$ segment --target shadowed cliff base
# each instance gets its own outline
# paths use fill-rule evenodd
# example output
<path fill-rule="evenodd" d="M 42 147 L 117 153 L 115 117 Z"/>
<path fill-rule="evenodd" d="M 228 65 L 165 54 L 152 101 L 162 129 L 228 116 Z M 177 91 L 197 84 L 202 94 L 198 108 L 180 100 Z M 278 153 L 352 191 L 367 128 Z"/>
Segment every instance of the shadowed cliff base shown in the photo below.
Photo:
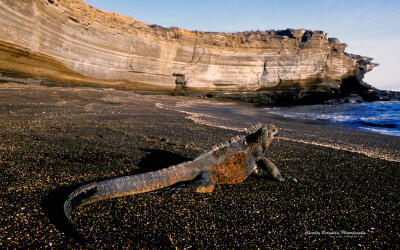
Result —
<path fill-rule="evenodd" d="M 320 79 L 303 81 L 301 84 L 299 81 L 293 81 L 281 82 L 281 85 L 274 87 L 265 87 L 254 90 L 245 89 L 237 90 L 208 90 L 192 89 L 188 88 L 184 89 L 175 89 L 169 92 L 171 95 L 192 96 L 199 96 L 224 99 L 230 99 L 238 101 L 258 104 L 262 105 L 281 106 L 304 105 L 343 103 L 349 103 L 379 101 L 396 101 L 400 100 L 400 92 L 380 90 L 354 78 L 346 78 L 336 87 L 325 86 L 321 83 Z M 306 81 L 307 87 L 301 87 Z"/>

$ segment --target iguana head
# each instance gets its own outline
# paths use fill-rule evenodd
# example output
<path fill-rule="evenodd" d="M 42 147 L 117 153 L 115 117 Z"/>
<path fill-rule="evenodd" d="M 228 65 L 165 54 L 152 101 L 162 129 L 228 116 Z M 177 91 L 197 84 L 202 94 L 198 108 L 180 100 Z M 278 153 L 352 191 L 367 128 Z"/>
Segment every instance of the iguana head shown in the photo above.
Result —
<path fill-rule="evenodd" d="M 262 147 L 263 151 L 265 151 L 268 147 L 272 141 L 278 134 L 278 129 L 273 125 L 257 124 L 257 125 L 253 127 L 250 131 L 250 133 L 245 139 L 247 143 L 251 145 L 258 144 Z"/>
<path fill-rule="evenodd" d="M 273 139 L 278 135 L 278 130 L 275 126 L 271 124 L 272 125 L 262 125 L 261 130 L 261 134 L 262 138 L 261 145 L 264 151 L 268 148 Z"/>

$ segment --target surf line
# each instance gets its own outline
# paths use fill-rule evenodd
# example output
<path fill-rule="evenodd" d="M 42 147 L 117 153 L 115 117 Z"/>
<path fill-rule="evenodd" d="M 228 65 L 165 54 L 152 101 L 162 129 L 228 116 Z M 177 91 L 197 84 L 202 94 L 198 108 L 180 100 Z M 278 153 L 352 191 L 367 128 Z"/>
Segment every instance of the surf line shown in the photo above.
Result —
<path fill-rule="evenodd" d="M 201 117 L 206 118 L 218 119 L 217 118 L 213 116 L 200 113 L 191 112 L 177 109 L 166 107 L 163 104 L 159 103 L 155 103 L 155 106 L 158 108 L 182 113 L 188 115 L 188 116 L 184 118 L 189 119 L 198 124 L 203 125 L 225 129 L 240 132 L 244 132 L 248 131 L 244 128 L 240 128 L 225 126 L 214 123 L 212 123 L 203 119 L 202 120 Z"/>
<path fill-rule="evenodd" d="M 319 146 L 339 150 L 346 151 L 348 152 L 361 154 L 372 158 L 381 159 L 388 161 L 395 162 L 400 162 L 400 159 L 386 154 L 379 154 L 372 151 L 374 150 L 362 150 L 356 149 L 349 147 L 344 147 L 339 145 L 335 145 L 310 141 L 295 139 L 284 137 L 277 137 L 278 140 L 284 140 L 289 141 L 306 144 Z"/>

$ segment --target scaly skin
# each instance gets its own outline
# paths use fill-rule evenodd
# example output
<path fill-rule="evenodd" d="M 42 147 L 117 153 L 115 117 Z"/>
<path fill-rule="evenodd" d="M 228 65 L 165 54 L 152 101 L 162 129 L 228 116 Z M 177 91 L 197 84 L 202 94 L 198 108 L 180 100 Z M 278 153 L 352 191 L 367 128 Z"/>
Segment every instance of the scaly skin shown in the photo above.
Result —
<path fill-rule="evenodd" d="M 157 192 L 184 192 L 188 191 L 197 192 L 212 192 L 216 184 L 230 184 L 239 183 L 246 179 L 252 172 L 260 175 L 267 174 L 279 181 L 286 181 L 288 180 L 298 182 L 292 177 L 286 177 L 281 174 L 275 165 L 266 158 L 264 154 L 271 142 L 278 133 L 277 128 L 273 125 L 262 125 L 260 124 L 253 127 L 248 135 L 244 136 L 239 136 L 224 144 L 218 146 L 214 146 L 212 150 L 207 151 L 191 161 L 176 165 L 157 171 L 136 175 L 120 177 L 92 183 L 82 186 L 70 194 L 64 205 L 64 211 L 68 218 L 74 209 L 89 203 L 110 198 L 147 192 L 157 190 Z"/>

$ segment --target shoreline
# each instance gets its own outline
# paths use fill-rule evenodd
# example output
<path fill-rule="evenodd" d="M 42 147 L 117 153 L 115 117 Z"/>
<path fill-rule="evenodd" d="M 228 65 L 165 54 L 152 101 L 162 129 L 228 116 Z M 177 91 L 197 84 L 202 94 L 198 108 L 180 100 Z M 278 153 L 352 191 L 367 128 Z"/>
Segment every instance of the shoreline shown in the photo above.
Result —
<path fill-rule="evenodd" d="M 140 95 L 131 92 L 108 89 L 48 87 L 25 85 L 0 85 L 0 163 L 2 192 L 0 245 L 6 248 L 47 247 L 58 248 L 79 247 L 59 219 L 60 205 L 72 189 L 85 183 L 102 179 L 151 171 L 192 159 L 206 150 L 237 135 L 244 133 L 244 129 L 257 122 L 273 123 L 280 128 L 280 137 L 271 144 L 269 156 L 283 174 L 294 176 L 299 180 L 299 184 L 282 183 L 251 177 L 238 185 L 219 185 L 212 194 L 181 194 L 167 195 L 143 194 L 106 200 L 84 206 L 74 214 L 72 220 L 76 228 L 92 247 L 122 247 L 143 248 L 166 247 L 175 248 L 204 247 L 285 247 L 369 247 L 398 246 L 400 233 L 397 191 L 399 190 L 400 165 L 398 161 L 387 161 L 366 156 L 370 152 L 399 159 L 398 147 L 400 138 L 396 137 L 345 129 L 340 126 L 332 126 L 259 116 L 250 105 L 212 99 L 166 96 Z M 354 238 L 332 237 L 343 231 Z M 367 151 L 365 155 L 352 152 L 343 148 Z"/>
<path fill-rule="evenodd" d="M 302 119 L 300 118 L 286 117 L 265 112 L 258 105 L 246 103 L 240 103 L 228 100 L 197 99 L 183 98 L 183 101 L 175 103 L 169 107 L 166 105 L 155 105 L 159 108 L 179 112 L 188 116 L 186 117 L 198 124 L 240 132 L 245 132 L 245 128 L 264 120 L 270 123 L 277 124 L 281 131 L 278 139 L 293 141 L 301 143 L 323 146 L 324 147 L 362 154 L 371 157 L 396 162 L 400 162 L 400 153 L 395 147 L 389 146 L 400 142 L 400 138 L 397 136 L 381 134 L 358 129 L 338 123 L 327 121 Z M 235 126 L 229 119 L 232 117 L 238 120 Z M 304 135 L 298 135 L 295 133 L 298 129 L 303 131 Z M 342 133 L 344 138 L 337 138 L 336 133 Z M 353 140 L 352 135 L 357 134 L 358 140 Z M 312 133 L 308 130 L 312 128 Z M 383 138 L 383 142 L 379 142 Z"/>
<path fill-rule="evenodd" d="M 375 102 L 347 103 L 314 105 L 309 105 L 286 107 L 268 107 L 264 108 L 264 112 L 281 117 L 297 119 L 302 119 L 306 122 L 309 120 L 314 121 L 331 122 L 345 126 L 347 128 L 351 128 L 360 131 L 364 131 L 395 136 L 400 136 L 400 120 L 396 118 L 400 108 L 400 101 L 377 101 Z"/>

